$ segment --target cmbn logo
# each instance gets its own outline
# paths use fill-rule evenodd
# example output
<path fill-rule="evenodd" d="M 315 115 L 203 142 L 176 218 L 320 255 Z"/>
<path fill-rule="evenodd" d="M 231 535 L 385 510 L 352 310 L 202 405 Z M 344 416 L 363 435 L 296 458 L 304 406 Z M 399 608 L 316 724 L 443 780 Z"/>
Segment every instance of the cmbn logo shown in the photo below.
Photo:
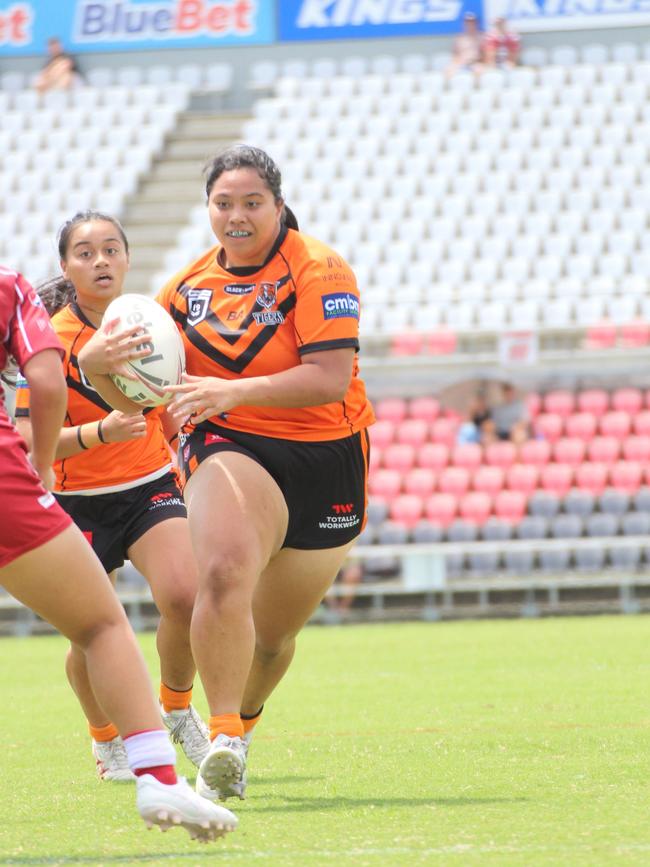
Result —
<path fill-rule="evenodd" d="M 357 297 L 349 293 L 334 293 L 322 296 L 323 313 L 325 319 L 329 319 L 346 317 L 359 319 L 360 309 L 359 301 Z"/>

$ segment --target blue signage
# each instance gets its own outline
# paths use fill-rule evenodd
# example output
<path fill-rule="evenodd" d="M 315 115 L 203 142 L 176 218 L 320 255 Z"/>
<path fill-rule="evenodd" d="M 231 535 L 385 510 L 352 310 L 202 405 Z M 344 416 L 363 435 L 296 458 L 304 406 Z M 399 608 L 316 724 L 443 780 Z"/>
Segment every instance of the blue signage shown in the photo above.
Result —
<path fill-rule="evenodd" d="M 45 54 L 47 39 L 53 35 L 60 38 L 66 50 L 73 54 L 84 52 L 139 50 L 245 44 L 265 44 L 275 41 L 275 5 L 274 0 L 131 0 L 37 0 L 8 3 L 0 1 L 0 56 L 24 54 Z"/>
<path fill-rule="evenodd" d="M 462 31 L 462 20 L 465 12 L 472 12 L 481 18 L 482 8 L 481 0 L 282 0 L 278 4 L 278 18 L 279 40 L 286 41 L 356 39 L 404 36 L 415 36 L 456 33 Z"/>

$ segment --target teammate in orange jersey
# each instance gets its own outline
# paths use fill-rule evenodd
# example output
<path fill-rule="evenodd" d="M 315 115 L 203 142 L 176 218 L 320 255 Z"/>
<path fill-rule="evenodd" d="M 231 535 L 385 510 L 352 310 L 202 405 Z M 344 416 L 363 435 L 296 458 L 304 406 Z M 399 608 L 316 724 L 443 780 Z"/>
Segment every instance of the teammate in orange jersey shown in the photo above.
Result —
<path fill-rule="evenodd" d="M 166 415 L 158 409 L 127 414 L 111 410 L 82 375 L 77 362 L 78 352 L 96 330 L 109 303 L 121 293 L 128 266 L 128 242 L 118 221 L 97 212 L 83 212 L 64 224 L 58 246 L 64 275 L 39 290 L 65 349 L 64 368 L 68 389 L 67 411 L 57 450 L 55 497 L 88 539 L 109 575 L 128 557 L 148 580 L 161 617 L 157 637 L 161 671 L 160 695 L 164 721 L 189 758 L 198 766 L 209 748 L 208 729 L 190 703 L 195 668 L 190 645 L 189 630 L 196 589 L 196 571 L 188 529 L 186 509 L 174 475 L 162 425 Z M 85 657 L 73 643 L 66 661 L 67 675 L 88 720 L 99 778 L 122 781 L 132 779 L 123 745 L 114 724 L 98 704 L 89 683 Z M 16 414 L 19 430 L 29 440 L 29 389 L 18 389 Z"/>
<path fill-rule="evenodd" d="M 76 526 L 48 490 L 54 482 L 52 467 L 68 400 L 61 363 L 62 349 L 41 302 L 30 285 L 16 272 L 0 266 L 0 373 L 5 369 L 10 356 L 17 362 L 31 388 L 32 437 L 31 454 L 11 423 L 0 398 L 0 500 L 4 506 L 0 526 L 0 585 L 66 635 L 83 655 L 95 695 L 123 735 L 129 766 L 137 778 L 137 807 L 144 820 L 167 828 L 179 823 L 200 840 L 214 839 L 237 825 L 234 815 L 196 795 L 183 780 L 177 780 L 174 767 L 176 757 L 153 696 L 145 664 L 124 612 L 98 560 Z"/>
<path fill-rule="evenodd" d="M 286 671 L 294 653 L 295 637 L 323 598 L 366 520 L 367 427 L 375 419 L 357 368 L 359 296 L 353 272 L 332 249 L 301 233 L 282 199 L 280 171 L 263 151 L 239 144 L 217 157 L 209 167 L 206 188 L 211 226 L 220 243 L 169 281 L 157 298 L 183 331 L 188 374 L 170 408 L 179 419 L 190 419 L 179 439 L 179 462 L 184 479 L 193 544 L 199 567 L 199 588 L 192 624 L 193 651 L 210 706 L 211 749 L 200 768 L 196 790 L 212 798 L 243 797 L 248 742 L 261 708 Z M 130 407 L 106 375 L 128 356 L 110 334 L 99 334 L 81 350 L 80 365 L 108 402 L 125 410 Z"/>

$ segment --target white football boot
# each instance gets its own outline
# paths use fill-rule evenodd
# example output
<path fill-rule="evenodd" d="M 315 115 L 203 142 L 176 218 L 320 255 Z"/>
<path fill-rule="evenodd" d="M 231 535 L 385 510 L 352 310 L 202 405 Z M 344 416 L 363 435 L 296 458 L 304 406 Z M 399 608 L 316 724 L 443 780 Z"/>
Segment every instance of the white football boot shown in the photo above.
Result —
<path fill-rule="evenodd" d="M 101 781 L 132 782 L 137 779 L 129 767 L 127 754 L 122 738 L 118 736 L 112 740 L 107 742 L 92 741 L 92 753 L 95 759 L 97 773 Z"/>
<path fill-rule="evenodd" d="M 208 842 L 216 839 L 235 829 L 238 823 L 236 816 L 224 807 L 214 804 L 195 793 L 184 778 L 179 778 L 177 783 L 172 785 L 163 784 L 155 777 L 149 774 L 137 777 L 136 801 L 138 810 L 148 828 L 158 825 L 163 832 L 173 827 L 184 827 L 192 838 L 202 842 Z"/>
<path fill-rule="evenodd" d="M 245 798 L 246 781 L 246 768 L 247 746 L 241 738 L 237 737 L 231 738 L 224 734 L 219 734 L 211 744 L 209 752 L 201 764 L 196 782 L 196 790 L 201 796 L 210 800 L 225 800 L 229 797 L 237 797 L 242 800 Z"/>
<path fill-rule="evenodd" d="M 209 731 L 206 725 L 191 704 L 187 710 L 178 710 L 167 712 L 161 707 L 163 722 L 169 731 L 172 742 L 180 745 L 188 759 L 198 768 L 210 749 Z"/>

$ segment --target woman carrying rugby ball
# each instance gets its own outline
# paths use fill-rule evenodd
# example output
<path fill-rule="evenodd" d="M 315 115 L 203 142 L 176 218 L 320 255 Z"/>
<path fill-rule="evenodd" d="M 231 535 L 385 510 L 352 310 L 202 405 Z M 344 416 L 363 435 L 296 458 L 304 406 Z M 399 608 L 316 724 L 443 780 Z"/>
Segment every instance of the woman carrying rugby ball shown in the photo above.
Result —
<path fill-rule="evenodd" d="M 206 187 L 208 216 L 218 243 L 176 275 L 162 290 L 157 299 L 176 321 L 183 334 L 188 374 L 167 409 L 185 423 L 180 439 L 179 457 L 200 585 L 191 626 L 194 654 L 210 708 L 211 749 L 200 767 L 196 791 L 212 798 L 243 797 L 248 744 L 263 705 L 285 673 L 294 654 L 296 636 L 318 606 L 365 523 L 369 425 L 375 420 L 357 369 L 359 294 L 351 268 L 330 247 L 299 232 L 294 216 L 284 206 L 279 169 L 264 151 L 240 144 L 217 156 L 208 168 Z M 80 364 L 95 386 L 112 404 L 111 374 L 117 369 L 105 350 L 107 341 L 99 336 L 82 350 Z"/>
<path fill-rule="evenodd" d="M 190 703 L 195 667 L 190 645 L 189 631 L 197 583 L 184 502 L 173 471 L 163 429 L 171 429 L 165 412 L 157 408 L 143 412 L 134 406 L 128 413 L 116 411 L 98 394 L 79 368 L 78 356 L 85 343 L 98 331 L 105 309 L 122 291 L 129 264 L 128 241 L 117 219 L 90 210 L 76 215 L 64 225 L 59 235 L 58 246 L 63 276 L 44 285 L 39 292 L 65 350 L 64 367 L 68 389 L 68 407 L 57 449 L 55 497 L 87 537 L 109 575 L 128 558 L 149 582 L 160 616 L 157 638 L 161 672 L 160 699 L 165 723 L 190 760 L 198 766 L 209 749 L 207 728 Z M 66 661 L 66 672 L 88 721 L 97 771 L 102 780 L 133 780 L 122 742 L 113 723 L 99 705 L 89 683 L 84 654 L 73 643 Z M 17 392 L 16 418 L 19 431 L 30 442 L 29 391 L 25 382 Z M 133 327 L 121 334 L 120 345 L 142 344 Z M 139 349 L 135 354 L 142 357 L 148 350 Z"/>

